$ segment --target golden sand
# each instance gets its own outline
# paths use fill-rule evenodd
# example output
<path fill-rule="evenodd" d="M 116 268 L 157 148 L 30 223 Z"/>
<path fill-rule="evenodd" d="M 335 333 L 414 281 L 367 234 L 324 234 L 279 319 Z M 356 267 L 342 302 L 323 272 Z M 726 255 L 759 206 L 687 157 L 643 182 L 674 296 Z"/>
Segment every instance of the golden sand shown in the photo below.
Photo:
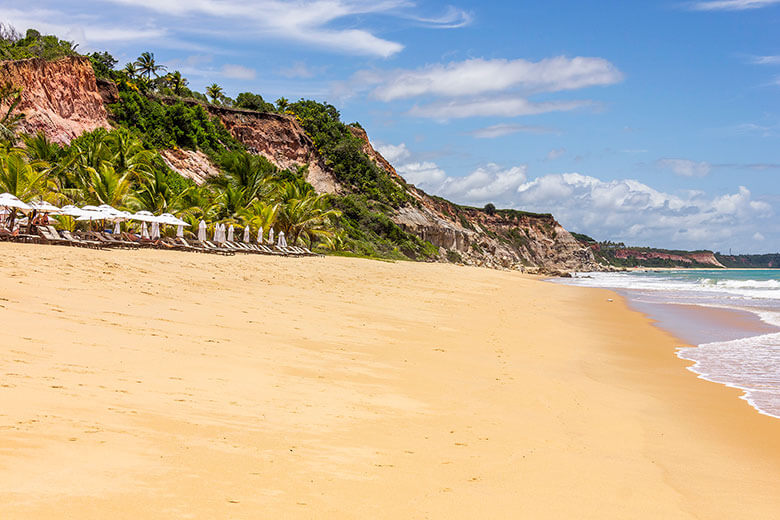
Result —
<path fill-rule="evenodd" d="M 606 291 L 560 286 L 505 272 L 455 266 L 329 258 L 282 259 L 254 256 L 221 257 L 162 251 L 99 251 L 0 243 L 0 519 L 86 519 L 431 518 L 654 518 L 776 518 L 780 509 L 780 420 L 759 415 L 731 389 L 697 379 L 673 353 L 679 343 Z"/>

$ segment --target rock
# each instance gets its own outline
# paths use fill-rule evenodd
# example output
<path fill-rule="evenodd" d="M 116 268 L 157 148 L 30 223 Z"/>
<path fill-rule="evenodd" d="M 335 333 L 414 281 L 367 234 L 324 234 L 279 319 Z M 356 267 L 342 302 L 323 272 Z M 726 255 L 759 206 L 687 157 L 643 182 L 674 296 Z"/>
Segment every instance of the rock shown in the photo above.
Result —
<path fill-rule="evenodd" d="M 41 130 L 54 142 L 65 144 L 85 132 L 92 131 L 98 128 L 110 128 L 107 111 L 97 86 L 92 66 L 86 57 L 67 57 L 52 62 L 38 58 L 25 60 L 0 62 L 0 80 L 23 88 L 19 110 L 27 115 L 21 125 L 21 131 L 33 134 Z"/>
<path fill-rule="evenodd" d="M 161 150 L 160 155 L 168 167 L 185 177 L 193 180 L 196 184 L 201 185 L 206 182 L 208 178 L 219 175 L 219 170 L 213 165 L 208 157 L 203 152 L 197 151 L 177 149 Z"/>

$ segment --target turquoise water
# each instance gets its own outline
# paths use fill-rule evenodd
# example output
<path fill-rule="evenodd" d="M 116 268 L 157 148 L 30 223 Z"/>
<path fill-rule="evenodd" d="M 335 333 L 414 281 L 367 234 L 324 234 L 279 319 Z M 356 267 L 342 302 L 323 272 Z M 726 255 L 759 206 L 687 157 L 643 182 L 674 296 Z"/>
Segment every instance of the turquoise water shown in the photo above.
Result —
<path fill-rule="evenodd" d="M 692 331 L 697 321 L 686 314 L 689 305 L 721 308 L 752 313 L 768 325 L 780 328 L 780 270 L 692 270 L 638 271 L 622 273 L 577 273 L 574 278 L 560 281 L 572 285 L 615 289 L 627 297 L 629 301 L 653 317 L 653 308 L 663 308 L 658 317 L 663 325 L 663 315 L 676 317 L 678 322 L 690 322 Z M 743 398 L 761 413 L 780 418 L 780 332 L 769 332 L 756 335 L 740 330 L 726 330 L 728 325 L 710 322 L 706 325 L 711 330 L 695 331 L 700 342 L 696 348 L 679 348 L 678 357 L 695 362 L 691 369 L 705 379 L 744 390 Z"/>

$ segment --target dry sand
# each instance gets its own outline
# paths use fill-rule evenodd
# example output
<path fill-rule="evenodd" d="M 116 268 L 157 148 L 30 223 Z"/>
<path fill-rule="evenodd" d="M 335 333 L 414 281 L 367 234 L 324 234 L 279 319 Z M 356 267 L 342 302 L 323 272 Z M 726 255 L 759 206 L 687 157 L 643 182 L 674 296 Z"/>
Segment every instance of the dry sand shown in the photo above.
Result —
<path fill-rule="evenodd" d="M 332 258 L 282 259 L 252 256 L 221 257 L 160 251 L 98 251 L 0 243 L 0 519 L 86 519 L 429 518 L 719 518 L 776 519 L 780 508 L 780 420 L 759 415 L 731 389 L 697 379 L 673 353 L 679 343 L 607 291 L 553 285 L 511 273 L 451 266 Z"/>

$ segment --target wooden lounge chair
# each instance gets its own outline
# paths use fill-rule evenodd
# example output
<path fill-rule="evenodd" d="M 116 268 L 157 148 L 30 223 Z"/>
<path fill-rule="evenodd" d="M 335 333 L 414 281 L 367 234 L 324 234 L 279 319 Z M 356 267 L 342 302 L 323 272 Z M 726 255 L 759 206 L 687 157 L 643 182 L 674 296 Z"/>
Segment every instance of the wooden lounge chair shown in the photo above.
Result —
<path fill-rule="evenodd" d="M 120 236 L 115 235 L 111 233 L 93 233 L 110 244 L 114 244 L 116 247 L 120 247 L 130 249 L 137 249 L 141 246 L 135 242 L 128 241 L 121 238 L 121 234 Z"/>
<path fill-rule="evenodd" d="M 175 242 L 182 246 L 183 250 L 202 253 L 209 253 L 216 254 L 218 253 L 205 249 L 207 248 L 201 246 L 199 242 L 188 242 L 185 238 L 181 237 L 175 237 Z"/>
<path fill-rule="evenodd" d="M 210 251 L 216 252 L 223 255 L 230 256 L 235 255 L 235 251 L 225 248 L 219 246 L 207 240 L 200 242 L 203 247 Z"/>
<path fill-rule="evenodd" d="M 60 236 L 64 239 L 70 241 L 72 245 L 75 245 L 81 247 L 87 247 L 97 249 L 103 249 L 107 247 L 97 241 L 80 239 L 73 236 L 70 231 L 64 230 L 60 231 Z"/>
<path fill-rule="evenodd" d="M 42 242 L 46 244 L 57 245 L 63 245 L 68 246 L 72 245 L 70 242 L 60 237 L 56 232 L 52 233 L 51 228 L 44 226 L 39 226 L 37 229 L 38 233 L 41 238 Z"/>

